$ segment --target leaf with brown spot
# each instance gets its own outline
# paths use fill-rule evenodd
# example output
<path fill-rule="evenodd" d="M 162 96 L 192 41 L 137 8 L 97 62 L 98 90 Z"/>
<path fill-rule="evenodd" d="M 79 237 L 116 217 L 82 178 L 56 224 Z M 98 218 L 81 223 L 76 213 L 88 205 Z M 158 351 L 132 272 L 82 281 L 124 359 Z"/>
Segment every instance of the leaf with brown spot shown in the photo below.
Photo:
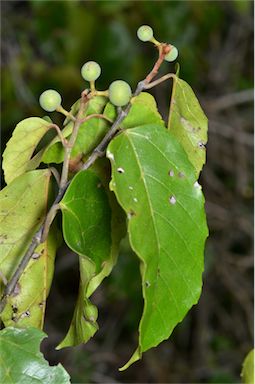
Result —
<path fill-rule="evenodd" d="M 144 308 L 139 327 L 139 335 L 138 348 L 130 360 L 122 369 L 126 369 L 131 364 L 142 357 L 143 353 L 169 337 L 178 323 L 182 321 L 184 317 L 193 305 L 197 303 L 201 293 L 202 281 L 204 246 L 205 240 L 208 234 L 204 209 L 204 197 L 200 186 L 196 181 L 195 170 L 182 147 L 174 136 L 162 126 L 150 124 L 143 126 L 125 130 L 113 139 L 107 149 L 107 157 L 111 160 L 112 172 L 112 179 L 110 187 L 114 192 L 119 203 L 127 215 L 128 223 L 128 233 L 131 246 L 141 261 L 142 289 L 144 300 Z M 185 177 L 179 177 L 180 171 Z M 120 167 L 124 172 L 119 172 Z"/>
<path fill-rule="evenodd" d="M 208 120 L 203 111 L 195 94 L 190 86 L 185 81 L 180 79 L 176 76 L 174 76 L 168 124 L 168 128 L 181 144 L 186 152 L 190 161 L 193 165 L 195 167 L 197 176 L 198 176 L 205 162 L 206 158 L 205 144 L 207 143 Z"/>
<path fill-rule="evenodd" d="M 16 293 L 8 297 L 6 306 L 1 315 L 2 320 L 6 326 L 12 326 L 25 327 L 32 326 L 38 328 L 43 329 L 46 304 L 46 300 L 48 296 L 53 276 L 56 251 L 61 239 L 60 234 L 55 226 L 50 229 L 49 235 L 46 241 L 37 247 L 29 263 L 23 273 L 17 285 L 18 287 Z"/>
<path fill-rule="evenodd" d="M 29 246 L 34 234 L 44 220 L 48 204 L 49 184 L 51 172 L 48 170 L 36 170 L 24 174 L 16 178 L 0 192 L 0 236 L 1 240 L 0 245 L 0 265 L 1 273 L 9 280 Z M 3 289 L 3 284 L 0 284 L 0 293 Z"/>

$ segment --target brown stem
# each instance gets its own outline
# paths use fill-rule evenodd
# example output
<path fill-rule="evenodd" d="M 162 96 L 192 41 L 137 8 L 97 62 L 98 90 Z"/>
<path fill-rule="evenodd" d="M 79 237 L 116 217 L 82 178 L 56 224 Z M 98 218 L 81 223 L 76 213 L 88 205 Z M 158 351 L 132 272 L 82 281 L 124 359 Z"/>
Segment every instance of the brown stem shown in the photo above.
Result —
<path fill-rule="evenodd" d="M 150 83 L 152 79 L 156 76 L 161 65 L 164 60 L 165 57 L 170 50 L 171 49 L 169 45 L 167 44 L 162 43 L 162 44 L 158 46 L 159 52 L 159 57 L 153 68 L 149 74 L 147 76 L 145 80 L 146 83 Z"/>
<path fill-rule="evenodd" d="M 150 89 L 159 84 L 171 78 L 176 78 L 176 75 L 172 73 L 169 73 L 154 81 L 149 83 L 150 84 L 146 84 L 144 88 L 146 89 Z"/>
<path fill-rule="evenodd" d="M 88 94 L 82 93 L 81 102 L 78 114 L 77 115 L 70 138 L 67 145 L 64 147 L 65 151 L 61 177 L 60 182 L 60 189 L 62 189 L 67 182 L 68 177 L 69 163 L 72 149 L 76 140 L 81 123 L 82 117 L 83 116 L 86 104 L 89 99 L 87 95 Z"/>
<path fill-rule="evenodd" d="M 51 124 L 50 128 L 51 128 L 55 129 L 62 143 L 63 147 L 66 147 L 67 143 L 67 141 L 63 136 L 61 129 L 55 124 Z"/>
<path fill-rule="evenodd" d="M 20 277 L 32 256 L 36 247 L 40 244 L 41 240 L 42 230 L 42 225 L 33 237 L 32 241 L 25 255 L 22 259 L 15 272 L 11 279 L 6 286 L 3 295 L 2 299 L 0 303 L 0 313 L 2 312 L 5 307 L 7 298 L 9 296 L 12 294 Z"/>

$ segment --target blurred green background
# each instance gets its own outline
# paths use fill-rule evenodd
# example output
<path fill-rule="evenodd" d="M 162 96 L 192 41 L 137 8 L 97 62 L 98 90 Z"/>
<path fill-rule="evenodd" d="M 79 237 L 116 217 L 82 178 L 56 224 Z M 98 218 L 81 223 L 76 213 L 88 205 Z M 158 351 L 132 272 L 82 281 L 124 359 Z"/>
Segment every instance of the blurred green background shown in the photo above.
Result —
<path fill-rule="evenodd" d="M 43 89 L 54 88 L 62 94 L 64 108 L 69 109 L 86 85 L 80 75 L 80 68 L 87 60 L 97 60 L 102 67 L 102 75 L 98 82 L 98 89 L 106 89 L 114 79 L 127 80 L 134 89 L 138 81 L 145 77 L 157 57 L 157 53 L 150 44 L 140 42 L 136 37 L 136 30 L 142 23 L 153 26 L 156 39 L 177 45 L 180 53 L 181 76 L 194 88 L 209 118 L 209 139 L 206 165 L 201 180 L 207 200 L 206 206 L 210 235 L 206 245 L 204 287 L 200 303 L 190 311 L 183 323 L 178 326 L 169 340 L 144 355 L 143 360 L 122 373 L 117 370 L 130 356 L 136 346 L 138 324 L 142 309 L 142 303 L 138 262 L 127 242 L 123 242 L 118 266 L 94 296 L 94 302 L 99 308 L 99 332 L 87 345 L 55 352 L 54 347 L 62 339 L 70 321 L 77 292 L 78 270 L 78 258 L 63 247 L 57 259 L 55 278 L 49 299 L 46 326 L 49 337 L 43 344 L 43 351 L 51 363 L 61 362 L 71 374 L 73 383 L 240 383 L 241 364 L 247 352 L 252 348 L 253 336 L 253 123 L 253 1 L 44 1 L 1 1 L 2 14 L 1 111 L 2 148 L 10 137 L 15 125 L 25 117 L 45 115 L 38 105 L 38 98 Z M 171 86 L 166 82 L 152 91 L 157 100 L 161 114 L 167 118 Z M 175 70 L 173 64 L 164 63 L 161 73 Z M 63 119 L 53 112 L 52 117 L 59 125 Z"/>

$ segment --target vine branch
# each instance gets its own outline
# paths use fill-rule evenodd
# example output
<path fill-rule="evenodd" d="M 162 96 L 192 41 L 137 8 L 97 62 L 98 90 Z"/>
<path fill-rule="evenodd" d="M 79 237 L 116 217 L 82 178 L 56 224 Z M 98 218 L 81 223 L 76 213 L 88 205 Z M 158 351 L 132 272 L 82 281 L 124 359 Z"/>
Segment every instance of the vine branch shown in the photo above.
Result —
<path fill-rule="evenodd" d="M 73 118 L 74 124 L 73 130 L 69 140 L 66 144 L 66 139 L 60 141 L 64 144 L 65 153 L 58 193 L 42 224 L 33 237 L 30 245 L 13 275 L 5 287 L 0 303 L 0 314 L 4 309 L 8 298 L 13 292 L 21 276 L 32 256 L 36 248 L 40 243 L 44 242 L 47 237 L 51 223 L 53 222 L 59 208 L 59 203 L 62 199 L 70 183 L 68 179 L 68 172 L 71 152 L 76 140 L 78 133 L 81 124 L 90 119 L 95 117 L 107 119 L 104 115 L 98 114 L 90 115 L 82 119 L 87 103 L 93 96 L 93 92 L 89 93 L 86 89 L 82 94 L 80 107 L 76 118 Z M 89 157 L 83 165 L 81 170 L 86 170 L 92 166 L 98 158 L 103 156 L 109 143 L 114 137 L 118 131 L 121 124 L 130 111 L 132 105 L 130 100 L 124 110 L 120 109 L 116 119 L 102 140 L 94 149 Z M 158 46 L 159 56 L 155 64 L 150 72 L 145 79 L 139 82 L 133 95 L 134 97 L 138 96 L 144 89 L 148 89 L 173 76 L 173 74 L 168 74 L 153 82 L 152 81 L 157 74 L 166 54 L 171 50 L 168 44 L 161 44 Z M 60 139 L 62 134 L 60 130 Z M 57 129 L 54 125 L 53 128 Z"/>

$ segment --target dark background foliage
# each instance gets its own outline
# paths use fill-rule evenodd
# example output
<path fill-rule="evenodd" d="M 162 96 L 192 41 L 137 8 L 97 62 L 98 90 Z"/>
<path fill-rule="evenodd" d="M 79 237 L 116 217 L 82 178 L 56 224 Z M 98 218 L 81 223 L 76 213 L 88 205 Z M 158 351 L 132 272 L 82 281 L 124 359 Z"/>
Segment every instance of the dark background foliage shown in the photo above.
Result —
<path fill-rule="evenodd" d="M 252 250 L 253 228 L 252 224 L 253 204 L 253 104 L 253 3 L 249 1 L 46 1 L 2 1 L 2 31 L 1 90 L 2 96 L 1 119 L 3 148 L 19 120 L 27 117 L 44 115 L 38 104 L 39 93 L 48 88 L 56 88 L 62 95 L 67 110 L 79 96 L 81 90 L 86 86 L 80 75 L 80 65 L 89 60 L 97 60 L 102 67 L 102 75 L 98 82 L 99 89 L 105 89 L 113 79 L 127 80 L 134 89 L 138 81 L 144 77 L 156 59 L 156 52 L 150 44 L 144 44 L 136 39 L 136 30 L 142 24 L 152 25 L 157 39 L 177 45 L 180 53 L 181 77 L 191 84 L 198 96 L 209 118 L 209 139 L 206 165 L 201 180 L 205 192 L 210 236 L 206 245 L 204 283 L 203 293 L 198 305 L 191 310 L 182 324 L 178 326 L 169 340 L 144 355 L 143 360 L 122 373 L 117 370 L 129 357 L 136 345 L 138 324 L 142 309 L 142 303 L 138 262 L 130 250 L 128 243 L 124 240 L 118 266 L 92 298 L 99 308 L 100 331 L 87 345 L 55 352 L 54 347 L 64 335 L 71 317 L 77 291 L 78 270 L 77 257 L 63 248 L 58 256 L 53 286 L 48 302 L 46 328 L 49 337 L 43 345 L 43 351 L 52 364 L 61 361 L 71 375 L 73 383 L 233 383 L 240 382 L 241 362 L 253 343 L 253 261 Z M 153 92 L 163 116 L 167 117 L 170 94 L 170 84 L 159 85 Z M 173 65 L 165 63 L 162 71 L 174 70 Z M 60 116 L 52 114 L 57 123 L 61 123 Z"/>

